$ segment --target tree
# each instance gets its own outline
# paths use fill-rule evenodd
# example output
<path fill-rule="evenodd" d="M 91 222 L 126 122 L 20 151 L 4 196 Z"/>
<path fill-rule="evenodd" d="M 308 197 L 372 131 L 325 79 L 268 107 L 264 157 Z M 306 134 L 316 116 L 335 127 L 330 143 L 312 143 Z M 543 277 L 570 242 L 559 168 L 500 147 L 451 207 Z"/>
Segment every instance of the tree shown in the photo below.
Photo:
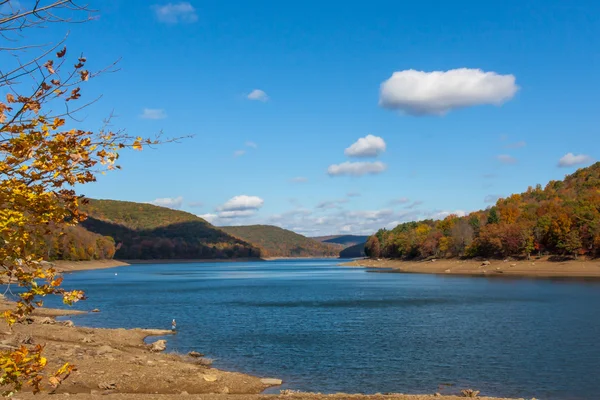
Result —
<path fill-rule="evenodd" d="M 4 62 L 0 71 L 0 86 L 6 94 L 5 99 L 0 99 L 0 244 L 0 278 L 8 282 L 16 280 L 22 289 L 14 309 L 5 312 L 4 317 L 10 325 L 21 322 L 37 307 L 43 305 L 42 297 L 49 295 L 60 295 L 66 305 L 86 298 L 79 290 L 67 291 L 61 288 L 62 278 L 42 261 L 47 252 L 34 245 L 35 241 L 50 234 L 53 227 L 63 229 L 81 222 L 86 216 L 79 208 L 86 201 L 73 190 L 73 185 L 95 182 L 97 173 L 116 169 L 120 150 L 127 148 L 141 150 L 142 146 L 161 143 L 160 139 L 145 139 L 105 128 L 95 132 L 66 127 L 74 113 L 91 103 L 82 101 L 82 85 L 108 69 L 93 72 L 86 68 L 87 61 L 84 56 L 70 56 L 62 41 L 52 46 L 39 46 L 27 43 L 25 35 L 30 28 L 74 21 L 73 16 L 84 14 L 83 20 L 89 20 L 88 9 L 75 4 L 72 0 L 34 1 L 29 8 L 23 8 L 22 3 L 0 0 L 0 33 L 9 46 L 0 48 L 2 60 L 15 60 L 12 66 Z M 70 373 L 74 367 L 67 362 L 55 373 L 45 374 L 46 361 L 42 354 L 43 346 L 23 347 L 15 350 L 1 351 L 0 358 L 1 373 L 0 380 L 4 395 L 10 395 L 26 384 L 31 385 L 35 393 L 40 390 L 44 381 L 55 389 Z M 38 53 L 29 60 L 22 59 L 33 50 Z M 71 257 L 80 257 L 77 253 L 69 249 Z"/>
<path fill-rule="evenodd" d="M 368 257 L 372 258 L 376 258 L 380 257 L 380 243 L 378 237 L 375 235 L 371 235 L 373 236 L 370 236 L 365 245 L 365 253 Z"/>

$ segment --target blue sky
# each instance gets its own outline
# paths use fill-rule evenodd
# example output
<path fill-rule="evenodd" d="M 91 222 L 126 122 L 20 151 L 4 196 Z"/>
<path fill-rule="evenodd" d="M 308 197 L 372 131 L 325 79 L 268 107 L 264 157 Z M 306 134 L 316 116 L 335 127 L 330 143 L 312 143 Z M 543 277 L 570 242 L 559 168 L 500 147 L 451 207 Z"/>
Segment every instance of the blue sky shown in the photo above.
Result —
<path fill-rule="evenodd" d="M 86 55 L 91 66 L 101 67 L 121 57 L 120 72 L 99 77 L 86 88 L 91 95 L 102 94 L 102 99 L 82 115 L 85 126 L 95 129 L 114 110 L 113 125 L 136 135 L 152 135 L 161 130 L 168 136 L 196 135 L 191 139 L 141 152 L 128 151 L 122 154 L 122 171 L 110 173 L 79 191 L 91 197 L 157 203 L 199 214 L 217 225 L 274 224 L 308 235 L 347 233 L 365 234 L 404 221 L 472 211 L 489 206 L 496 197 L 526 190 L 528 186 L 559 178 L 600 158 L 598 137 L 600 4 L 593 1 L 441 1 L 419 2 L 397 1 L 346 2 L 336 1 L 171 1 L 95 0 L 91 5 L 100 11 L 97 21 L 69 27 L 68 48 Z M 44 37 L 60 38 L 66 27 L 56 26 L 43 33 Z"/>

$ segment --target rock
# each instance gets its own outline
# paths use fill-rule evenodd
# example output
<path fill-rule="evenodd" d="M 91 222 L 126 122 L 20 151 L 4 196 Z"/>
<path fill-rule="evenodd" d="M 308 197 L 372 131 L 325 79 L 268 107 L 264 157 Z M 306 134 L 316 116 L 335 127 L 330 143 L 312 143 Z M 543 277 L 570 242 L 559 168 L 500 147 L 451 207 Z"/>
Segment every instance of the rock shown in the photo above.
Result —
<path fill-rule="evenodd" d="M 509 265 L 511 266 L 509 267 L 515 267 L 518 265 L 514 263 Z"/>
<path fill-rule="evenodd" d="M 451 271 L 450 269 L 447 269 L 443 272 L 448 273 L 452 272 Z"/>
<path fill-rule="evenodd" d="M 98 384 L 98 388 L 104 390 L 114 390 L 118 387 L 116 387 L 116 383 L 112 382 L 103 382 Z"/>
<path fill-rule="evenodd" d="M 204 374 L 202 374 L 202 378 L 206 381 L 208 382 L 212 382 L 217 381 L 218 377 L 214 375 Z"/>
<path fill-rule="evenodd" d="M 435 259 L 431 259 L 431 262 L 435 262 L 438 260 Z"/>
<path fill-rule="evenodd" d="M 229 388 L 227 387 L 223 387 L 221 391 L 222 394 L 229 394 Z"/>
<path fill-rule="evenodd" d="M 441 394 L 438 392 L 437 392 L 433 395 L 436 397 L 441 397 Z"/>
<path fill-rule="evenodd" d="M 187 354 L 191 357 L 197 358 L 205 356 L 204 355 L 204 354 L 194 351 L 192 351 Z"/>
<path fill-rule="evenodd" d="M 121 376 L 127 377 L 131 377 L 132 375 L 131 373 L 125 372 L 121 374 L 123 375 Z"/>
<path fill-rule="evenodd" d="M 201 357 L 195 360 L 194 363 L 198 365 L 207 367 L 211 365 L 214 361 L 213 359 Z"/>
<path fill-rule="evenodd" d="M 167 341 L 165 340 L 157 340 L 150 345 L 150 351 L 153 352 L 161 352 L 165 350 Z"/>
<path fill-rule="evenodd" d="M 270 378 L 264 378 L 260 380 L 261 382 L 262 383 L 266 385 L 280 385 L 284 382 L 280 379 Z"/>
<path fill-rule="evenodd" d="M 111 353 L 115 350 L 113 348 L 107 345 L 103 345 L 98 348 L 96 352 L 98 355 L 102 355 Z"/>
<path fill-rule="evenodd" d="M 67 320 L 60 323 L 64 326 L 69 327 L 73 327 L 76 325 L 70 320 Z"/>
<path fill-rule="evenodd" d="M 180 391 L 180 395 L 188 395 L 190 394 L 186 391 L 182 391 L 181 393 Z"/>
<path fill-rule="evenodd" d="M 480 265 L 483 266 L 487 266 L 491 264 L 489 261 L 485 261 Z"/>
<path fill-rule="evenodd" d="M 55 324 L 56 322 L 55 320 L 49 317 L 44 317 L 39 320 L 39 323 L 44 324 Z"/>
<path fill-rule="evenodd" d="M 19 342 L 22 344 L 28 344 L 30 345 L 34 343 L 34 340 L 32 336 L 28 335 L 27 335 Z"/>
<path fill-rule="evenodd" d="M 89 337 L 84 337 L 83 339 L 82 337 L 82 342 L 85 343 L 92 343 L 94 342 L 93 338 Z"/>
<path fill-rule="evenodd" d="M 96 313 L 100 312 L 100 310 L 96 308 L 96 309 L 91 310 L 92 313 Z"/>

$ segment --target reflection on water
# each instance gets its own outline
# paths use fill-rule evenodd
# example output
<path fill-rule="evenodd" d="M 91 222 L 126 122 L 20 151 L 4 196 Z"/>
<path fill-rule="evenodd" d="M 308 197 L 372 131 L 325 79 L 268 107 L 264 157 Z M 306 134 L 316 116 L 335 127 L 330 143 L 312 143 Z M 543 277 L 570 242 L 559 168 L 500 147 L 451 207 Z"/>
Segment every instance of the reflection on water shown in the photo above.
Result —
<path fill-rule="evenodd" d="M 99 308 L 103 312 L 75 317 L 76 324 L 91 326 L 169 328 L 171 319 L 177 318 L 179 332 L 168 339 L 169 349 L 183 352 L 198 350 L 217 360 L 216 367 L 284 379 L 286 388 L 325 392 L 451 392 L 466 387 L 476 388 L 486 395 L 554 399 L 592 399 L 597 395 L 596 379 L 600 366 L 600 283 L 560 282 L 545 280 L 513 280 L 409 274 L 368 273 L 364 269 L 338 267 L 333 260 L 283 260 L 267 262 L 139 265 L 108 270 L 88 271 L 71 274 L 65 280 L 66 286 L 86 290 L 89 300 L 76 306 L 85 309 Z M 442 382 L 455 385 L 439 389 Z"/>

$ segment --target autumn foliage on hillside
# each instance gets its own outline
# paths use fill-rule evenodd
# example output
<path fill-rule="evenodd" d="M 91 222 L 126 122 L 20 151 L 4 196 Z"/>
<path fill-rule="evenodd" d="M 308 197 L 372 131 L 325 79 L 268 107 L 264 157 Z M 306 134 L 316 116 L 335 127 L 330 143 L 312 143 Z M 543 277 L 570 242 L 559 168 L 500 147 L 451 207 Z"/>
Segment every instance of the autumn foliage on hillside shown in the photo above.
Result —
<path fill-rule="evenodd" d="M 400 224 L 392 230 L 380 230 L 368 240 L 365 246 L 366 254 L 372 257 L 385 257 L 410 259 L 436 257 L 528 257 L 532 254 L 558 255 L 576 258 L 583 255 L 590 257 L 600 257 L 600 162 L 587 168 L 581 169 L 561 181 L 551 181 L 543 189 L 541 185 L 529 188 L 526 192 L 501 199 L 490 209 L 475 212 L 463 217 L 451 215 L 439 221 L 428 220 Z"/>

